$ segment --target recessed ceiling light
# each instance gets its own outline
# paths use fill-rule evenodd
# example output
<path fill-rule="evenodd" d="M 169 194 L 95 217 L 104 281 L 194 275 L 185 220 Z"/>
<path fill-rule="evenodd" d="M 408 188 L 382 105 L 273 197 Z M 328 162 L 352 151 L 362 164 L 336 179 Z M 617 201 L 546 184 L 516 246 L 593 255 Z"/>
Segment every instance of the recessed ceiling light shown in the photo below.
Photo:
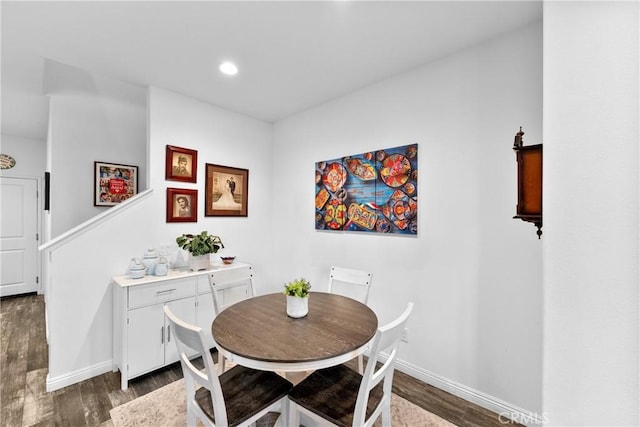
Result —
<path fill-rule="evenodd" d="M 229 75 L 234 75 L 238 73 L 238 69 L 236 65 L 230 62 L 223 62 L 219 67 L 220 71 L 224 74 Z"/>

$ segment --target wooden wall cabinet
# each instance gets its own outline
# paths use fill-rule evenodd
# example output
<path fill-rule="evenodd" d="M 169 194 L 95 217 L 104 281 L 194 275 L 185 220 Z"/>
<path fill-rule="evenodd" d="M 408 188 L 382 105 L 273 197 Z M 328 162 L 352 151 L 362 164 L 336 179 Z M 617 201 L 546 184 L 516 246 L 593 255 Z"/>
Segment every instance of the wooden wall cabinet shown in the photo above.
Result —
<path fill-rule="evenodd" d="M 542 234 L 542 185 L 543 149 L 542 144 L 523 146 L 523 138 L 524 133 L 521 126 L 519 131 L 516 135 L 514 140 L 513 149 L 516 155 L 517 167 L 517 183 L 518 195 L 515 219 L 520 219 L 527 222 L 532 222 L 537 228 L 537 234 L 539 239 Z"/>

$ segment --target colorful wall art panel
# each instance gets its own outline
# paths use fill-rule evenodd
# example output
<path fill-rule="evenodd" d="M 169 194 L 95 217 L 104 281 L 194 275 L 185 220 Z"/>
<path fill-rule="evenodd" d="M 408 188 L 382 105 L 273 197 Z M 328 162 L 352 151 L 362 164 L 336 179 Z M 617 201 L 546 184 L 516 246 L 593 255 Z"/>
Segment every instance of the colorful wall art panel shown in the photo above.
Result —
<path fill-rule="evenodd" d="M 418 230 L 417 213 L 418 187 L 418 144 L 373 151 L 332 160 L 316 162 L 315 167 L 315 229 L 335 231 L 353 231 L 407 234 L 416 235 Z"/>

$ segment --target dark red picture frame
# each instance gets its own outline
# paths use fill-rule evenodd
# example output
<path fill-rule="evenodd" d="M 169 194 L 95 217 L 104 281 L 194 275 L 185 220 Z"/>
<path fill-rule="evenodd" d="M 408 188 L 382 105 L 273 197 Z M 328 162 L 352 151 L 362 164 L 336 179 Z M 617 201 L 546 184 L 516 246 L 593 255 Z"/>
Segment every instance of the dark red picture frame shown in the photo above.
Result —
<path fill-rule="evenodd" d="M 165 180 L 188 182 L 196 183 L 197 179 L 197 168 L 198 162 L 197 160 L 198 154 L 196 150 L 189 149 L 170 145 L 166 145 L 166 167 Z"/>
<path fill-rule="evenodd" d="M 198 196 L 198 190 L 177 188 L 167 188 L 166 197 L 166 222 L 197 222 Z"/>

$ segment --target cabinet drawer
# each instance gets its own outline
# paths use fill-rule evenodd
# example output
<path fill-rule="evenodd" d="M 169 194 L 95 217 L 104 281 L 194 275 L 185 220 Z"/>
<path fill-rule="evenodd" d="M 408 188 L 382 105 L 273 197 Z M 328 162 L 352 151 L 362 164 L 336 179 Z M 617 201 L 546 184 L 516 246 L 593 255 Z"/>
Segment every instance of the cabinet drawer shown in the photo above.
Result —
<path fill-rule="evenodd" d="M 145 285 L 140 285 L 129 287 L 129 298 L 128 307 L 129 309 L 151 305 L 182 298 L 193 296 L 195 292 L 196 281 L 192 278 L 181 280 L 172 280 L 160 283 L 156 283 Z"/>

